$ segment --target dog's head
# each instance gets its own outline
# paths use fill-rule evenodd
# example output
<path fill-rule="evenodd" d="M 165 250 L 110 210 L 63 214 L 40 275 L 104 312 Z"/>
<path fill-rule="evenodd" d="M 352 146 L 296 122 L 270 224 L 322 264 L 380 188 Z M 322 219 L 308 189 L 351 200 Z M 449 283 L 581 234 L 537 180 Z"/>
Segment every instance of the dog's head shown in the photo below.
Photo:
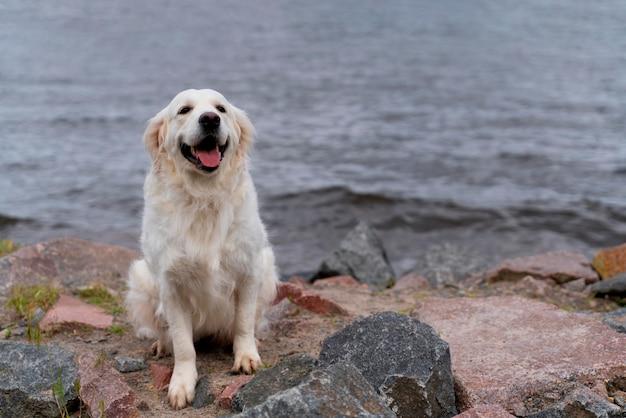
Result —
<path fill-rule="evenodd" d="M 244 162 L 253 139 L 254 129 L 250 121 L 244 112 L 228 102 L 223 95 L 216 91 L 207 89 L 201 90 L 190 89 L 181 92 L 162 110 L 150 120 L 144 134 L 145 145 L 154 162 L 158 165 L 164 157 L 173 163 L 178 172 L 192 176 L 210 177 Z"/>

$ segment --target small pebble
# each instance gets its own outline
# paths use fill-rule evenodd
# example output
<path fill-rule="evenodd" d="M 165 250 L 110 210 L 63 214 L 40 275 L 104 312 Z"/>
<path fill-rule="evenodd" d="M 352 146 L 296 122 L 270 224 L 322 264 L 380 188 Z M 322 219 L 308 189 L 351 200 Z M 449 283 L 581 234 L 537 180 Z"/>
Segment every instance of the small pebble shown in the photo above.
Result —
<path fill-rule="evenodd" d="M 118 356 L 114 358 L 115 361 L 114 366 L 118 371 L 122 373 L 126 373 L 138 371 L 145 369 L 147 366 L 145 362 L 142 358 L 133 358 L 125 356 Z"/>

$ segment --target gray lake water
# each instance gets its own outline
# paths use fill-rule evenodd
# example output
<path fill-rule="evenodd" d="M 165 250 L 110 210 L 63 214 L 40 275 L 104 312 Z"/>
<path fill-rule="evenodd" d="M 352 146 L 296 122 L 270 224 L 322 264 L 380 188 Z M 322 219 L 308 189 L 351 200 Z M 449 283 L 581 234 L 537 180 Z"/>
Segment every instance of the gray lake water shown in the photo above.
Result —
<path fill-rule="evenodd" d="M 591 253 L 594 248 L 626 242 L 626 4 L 623 0 L 429 1 L 262 1 L 218 2 L 19 0 L 2 0 L 0 12 L 0 235 L 27 243 L 60 236 L 72 236 L 137 247 L 142 203 L 142 184 L 148 161 L 140 138 L 146 121 L 184 87 L 216 88 L 249 113 L 259 131 L 252 167 L 266 220 L 283 272 L 311 270 L 358 219 L 367 219 L 380 231 L 397 271 L 405 271 L 427 252 L 446 245 L 490 259 L 569 247 Z"/>

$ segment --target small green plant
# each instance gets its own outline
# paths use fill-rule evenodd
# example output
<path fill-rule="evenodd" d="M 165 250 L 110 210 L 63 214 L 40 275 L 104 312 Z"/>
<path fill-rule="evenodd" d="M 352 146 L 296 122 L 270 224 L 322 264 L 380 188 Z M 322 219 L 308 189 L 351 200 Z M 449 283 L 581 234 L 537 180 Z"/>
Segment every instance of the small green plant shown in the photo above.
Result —
<path fill-rule="evenodd" d="M 62 374 L 60 370 L 59 370 L 57 379 L 55 381 L 52 386 L 52 391 L 59 411 L 59 415 L 63 418 L 69 418 L 70 416 L 66 406 L 65 391 L 63 387 Z"/>
<path fill-rule="evenodd" d="M 58 289 L 51 285 L 45 285 L 17 285 L 12 287 L 9 292 L 9 297 L 7 302 L 7 306 L 15 311 L 18 316 L 26 321 L 27 325 L 26 331 L 26 335 L 28 339 L 38 345 L 41 343 L 42 336 L 40 330 L 33 320 L 34 312 L 39 308 L 45 311 L 55 303 L 59 296 Z"/>
<path fill-rule="evenodd" d="M 14 242 L 15 241 L 5 239 L 1 239 L 3 240 L 0 240 L 0 257 L 2 257 L 11 253 L 19 249 L 19 245 Z"/>
<path fill-rule="evenodd" d="M 115 335 L 123 335 L 125 332 L 125 328 L 121 325 L 117 324 L 113 324 L 108 328 L 108 332 Z"/>
<path fill-rule="evenodd" d="M 113 315 L 118 315 L 124 312 L 124 310 L 118 298 L 110 293 L 106 287 L 100 284 L 95 284 L 95 285 L 78 290 L 77 295 L 86 302 L 100 307 Z"/>
<path fill-rule="evenodd" d="M 30 342 L 34 342 L 36 345 L 40 345 L 41 341 L 41 331 L 38 326 L 31 325 L 30 322 L 28 323 L 26 331 L 27 337 Z"/>
<path fill-rule="evenodd" d="M 15 285 L 10 289 L 7 305 L 15 311 L 21 318 L 28 319 L 32 318 L 33 312 L 38 308 L 45 310 L 49 309 L 56 301 L 59 296 L 58 289 L 51 285 L 45 285 Z"/>

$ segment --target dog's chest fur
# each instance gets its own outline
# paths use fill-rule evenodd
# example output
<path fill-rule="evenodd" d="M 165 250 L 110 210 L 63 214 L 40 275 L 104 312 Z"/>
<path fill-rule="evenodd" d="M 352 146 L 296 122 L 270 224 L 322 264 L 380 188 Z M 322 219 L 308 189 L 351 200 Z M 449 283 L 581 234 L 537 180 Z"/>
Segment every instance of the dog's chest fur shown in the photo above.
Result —
<path fill-rule="evenodd" d="M 145 256 L 151 268 L 158 271 L 157 275 L 168 282 L 159 284 L 168 288 L 168 297 L 173 297 L 186 304 L 194 314 L 194 328 L 205 330 L 201 333 L 209 333 L 221 329 L 228 329 L 233 315 L 233 300 L 238 281 L 247 273 L 241 270 L 242 266 L 250 266 L 250 262 L 241 263 L 241 258 L 251 254 L 248 241 L 238 239 L 236 231 L 241 231 L 241 225 L 233 226 L 238 221 L 234 203 L 240 208 L 246 206 L 241 202 L 246 200 L 241 193 L 231 194 L 228 199 L 199 199 L 170 186 L 164 188 L 155 177 L 146 181 L 144 224 L 142 240 Z M 207 316 L 212 317 L 210 322 L 205 321 Z M 205 329 L 209 323 L 213 329 Z"/>

